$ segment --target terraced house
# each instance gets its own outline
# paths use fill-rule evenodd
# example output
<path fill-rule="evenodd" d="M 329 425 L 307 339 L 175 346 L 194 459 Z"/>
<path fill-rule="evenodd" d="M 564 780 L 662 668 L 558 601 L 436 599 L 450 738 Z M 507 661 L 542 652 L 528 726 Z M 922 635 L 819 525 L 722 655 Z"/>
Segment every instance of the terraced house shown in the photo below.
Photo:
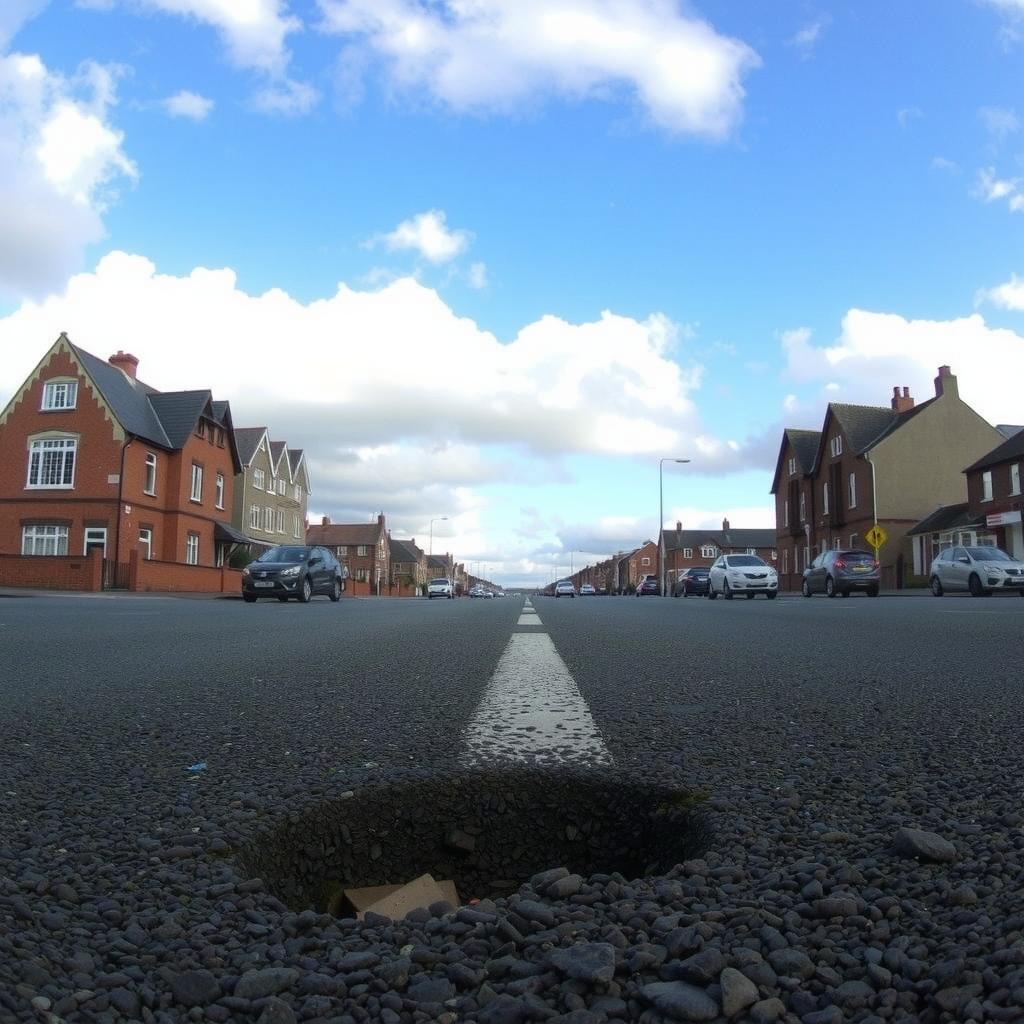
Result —
<path fill-rule="evenodd" d="M 390 548 L 384 513 L 380 512 L 373 522 L 353 524 L 333 524 L 328 516 L 323 516 L 320 524 L 307 527 L 306 543 L 327 546 L 350 570 L 350 590 L 354 593 L 378 594 L 389 585 L 390 574 Z"/>
<path fill-rule="evenodd" d="M 105 361 L 76 346 L 62 333 L 0 414 L 0 576 L 4 583 L 95 590 L 100 585 L 138 589 L 218 590 L 223 585 L 223 574 L 198 571 L 220 567 L 242 537 L 230 526 L 234 479 L 239 466 L 229 404 L 214 399 L 209 389 L 161 392 L 137 379 L 138 358 L 121 350 Z M 102 582 L 90 577 L 97 559 L 103 562 Z"/>
<path fill-rule="evenodd" d="M 663 543 L 666 560 L 666 586 L 669 590 L 679 574 L 691 567 L 708 567 L 722 554 L 750 554 L 759 556 L 770 565 L 777 567 L 776 531 L 773 527 L 759 528 L 734 528 L 727 518 L 723 518 L 721 530 L 705 529 L 684 529 L 681 522 L 677 521 L 675 530 L 663 530 Z"/>
<path fill-rule="evenodd" d="M 798 590 L 803 570 L 817 554 L 831 548 L 867 548 L 866 534 L 877 522 L 889 536 L 879 553 L 883 588 L 899 588 L 911 582 L 915 567 L 909 533 L 938 507 L 967 500 L 964 469 L 995 448 L 1005 438 L 959 397 L 958 381 L 948 366 L 941 366 L 934 381 L 935 396 L 918 404 L 906 388 L 894 387 L 889 407 L 829 403 L 820 431 L 785 429 L 781 442 L 771 492 L 775 495 L 780 584 L 784 589 Z"/>
<path fill-rule="evenodd" d="M 236 480 L 232 523 L 246 536 L 251 553 L 255 556 L 270 547 L 282 543 L 304 541 L 310 483 L 303 449 L 289 449 L 284 441 L 271 441 L 268 427 L 247 427 L 234 430 L 242 469 Z"/>

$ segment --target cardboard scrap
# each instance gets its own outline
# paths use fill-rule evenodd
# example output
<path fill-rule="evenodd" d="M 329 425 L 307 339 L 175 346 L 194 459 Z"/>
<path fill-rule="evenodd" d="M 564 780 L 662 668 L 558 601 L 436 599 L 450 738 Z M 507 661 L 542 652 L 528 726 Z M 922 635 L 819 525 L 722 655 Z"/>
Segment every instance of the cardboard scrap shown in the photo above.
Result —
<path fill-rule="evenodd" d="M 396 920 L 401 920 L 415 909 L 426 908 L 437 901 L 446 900 L 454 907 L 460 906 L 456 887 L 451 880 L 436 881 L 429 873 L 420 876 L 404 885 L 390 885 L 345 889 L 343 896 L 356 912 L 357 918 L 361 919 L 368 910 Z"/>

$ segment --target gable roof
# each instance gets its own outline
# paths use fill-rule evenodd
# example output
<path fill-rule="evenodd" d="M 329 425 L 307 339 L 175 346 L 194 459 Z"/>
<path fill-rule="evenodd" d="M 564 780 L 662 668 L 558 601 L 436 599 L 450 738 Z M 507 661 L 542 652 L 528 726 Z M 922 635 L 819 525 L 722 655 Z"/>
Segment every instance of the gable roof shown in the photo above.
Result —
<path fill-rule="evenodd" d="M 792 447 L 801 473 L 806 475 L 812 471 L 814 466 L 821 435 L 820 431 L 786 427 L 784 430 L 776 463 L 776 467 L 770 492 L 776 494 L 781 473 L 782 462 L 787 443 Z"/>
<path fill-rule="evenodd" d="M 304 461 L 304 449 L 292 449 L 290 448 L 286 450 L 290 469 L 293 480 L 297 475 Z"/>
<path fill-rule="evenodd" d="M 156 393 L 149 395 L 149 401 L 160 421 L 173 448 L 182 448 L 202 415 L 214 420 L 210 390 L 198 390 L 178 392 Z"/>
<path fill-rule="evenodd" d="M 306 541 L 310 544 L 320 544 L 328 546 L 374 545 L 378 543 L 383 528 L 378 520 L 369 523 L 313 525 L 308 527 L 306 533 Z"/>
<path fill-rule="evenodd" d="M 987 468 L 1014 459 L 1024 458 L 1024 429 L 1016 433 L 965 469 L 964 472 L 970 472 Z"/>
<path fill-rule="evenodd" d="M 968 512 L 968 502 L 945 506 L 941 506 L 907 532 L 908 536 L 944 531 L 973 525 L 981 518 Z"/>
<path fill-rule="evenodd" d="M 735 528 L 731 527 L 727 530 L 700 529 L 684 530 L 664 530 L 665 550 L 681 550 L 685 548 L 697 548 L 707 543 L 712 543 L 724 552 L 741 548 L 775 548 L 777 541 L 775 528 Z"/>
<path fill-rule="evenodd" d="M 422 552 L 409 540 L 404 541 L 389 538 L 391 554 L 390 560 L 394 563 L 418 563 Z"/>
<path fill-rule="evenodd" d="M 285 442 L 281 441 L 271 441 L 270 446 L 272 466 L 276 475 L 280 475 L 281 458 L 286 448 Z M 286 462 L 290 477 L 291 471 L 290 464 Z"/>
<path fill-rule="evenodd" d="M 1024 426 L 1020 425 L 1004 424 L 1000 424 L 996 426 L 996 430 L 1006 438 L 1010 438 L 1023 430 L 1024 430 Z"/>
<path fill-rule="evenodd" d="M 251 463 L 258 449 L 260 440 L 267 434 L 267 427 L 250 427 L 248 428 L 236 428 L 234 432 L 240 460 L 243 466 L 248 467 Z"/>

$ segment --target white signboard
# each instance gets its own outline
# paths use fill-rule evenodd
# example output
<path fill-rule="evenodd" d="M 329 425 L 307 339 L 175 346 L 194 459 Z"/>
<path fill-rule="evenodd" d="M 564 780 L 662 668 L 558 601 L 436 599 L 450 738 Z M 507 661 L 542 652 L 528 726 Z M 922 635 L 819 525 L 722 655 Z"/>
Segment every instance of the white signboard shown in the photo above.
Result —
<path fill-rule="evenodd" d="M 1022 522 L 1022 511 L 1015 511 L 990 514 L 986 516 L 986 526 L 990 528 L 1016 524 Z"/>

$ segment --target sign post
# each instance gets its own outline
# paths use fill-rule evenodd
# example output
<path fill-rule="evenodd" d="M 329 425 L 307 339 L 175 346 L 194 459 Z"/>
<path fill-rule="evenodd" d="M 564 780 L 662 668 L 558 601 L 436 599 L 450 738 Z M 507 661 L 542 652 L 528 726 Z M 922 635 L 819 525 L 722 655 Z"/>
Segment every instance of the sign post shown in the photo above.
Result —
<path fill-rule="evenodd" d="M 877 559 L 879 549 L 888 541 L 888 536 L 884 528 L 876 524 L 866 533 L 865 538 L 869 544 L 873 547 Z"/>

